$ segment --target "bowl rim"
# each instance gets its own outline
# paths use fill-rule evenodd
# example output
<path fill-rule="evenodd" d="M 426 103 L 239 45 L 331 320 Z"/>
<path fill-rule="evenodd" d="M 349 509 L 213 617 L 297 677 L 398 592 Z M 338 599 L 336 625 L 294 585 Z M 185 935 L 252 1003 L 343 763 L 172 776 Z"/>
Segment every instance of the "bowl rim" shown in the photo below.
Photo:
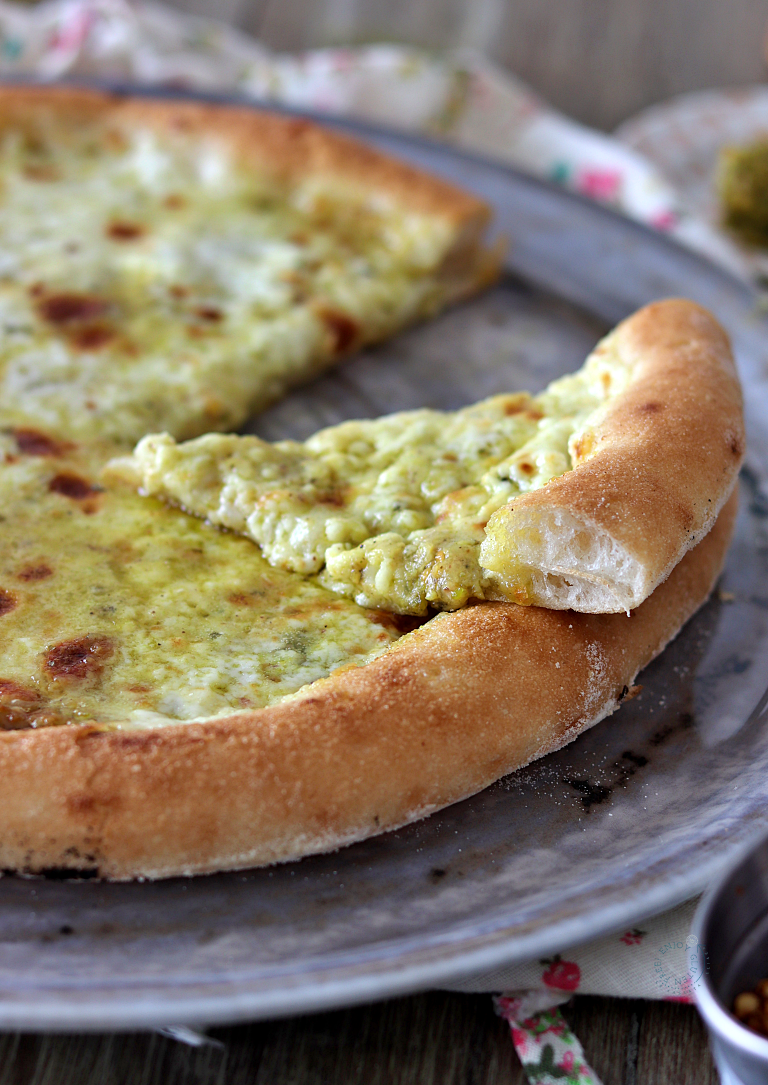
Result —
<path fill-rule="evenodd" d="M 707 969 L 701 972 L 699 981 L 693 983 L 692 990 L 696 1006 L 708 1027 L 719 1039 L 748 1053 L 759 1057 L 768 1064 L 768 1038 L 762 1037 L 747 1027 L 727 1008 L 715 989 Z M 768 833 L 762 830 L 749 840 L 702 898 L 694 914 L 687 952 L 690 976 L 692 971 L 690 962 L 698 946 L 702 946 L 707 957 L 707 933 L 714 909 L 725 887 L 745 863 L 761 850 L 768 850 Z M 768 897 L 765 905 L 768 912 Z"/>

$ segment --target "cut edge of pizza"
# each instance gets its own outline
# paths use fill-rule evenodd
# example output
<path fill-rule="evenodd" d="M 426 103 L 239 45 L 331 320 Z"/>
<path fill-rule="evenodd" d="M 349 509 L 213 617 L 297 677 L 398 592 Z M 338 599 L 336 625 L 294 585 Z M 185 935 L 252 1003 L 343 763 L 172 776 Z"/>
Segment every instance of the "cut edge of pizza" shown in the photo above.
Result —
<path fill-rule="evenodd" d="M 304 442 L 267 443 L 255 437 L 210 435 L 178 445 L 169 435 L 150 435 L 141 441 L 130 458 L 114 461 L 105 472 L 208 521 L 252 538 L 271 564 L 301 574 L 320 574 L 322 584 L 364 606 L 423 616 L 433 609 L 457 609 L 471 600 L 494 599 L 595 613 L 628 612 L 638 606 L 710 529 L 735 484 L 744 449 L 741 391 L 727 338 L 710 314 L 691 302 L 675 299 L 651 304 L 623 322 L 598 345 L 579 372 L 557 380 L 535 398 L 524 393 L 500 395 L 456 412 L 414 411 L 330 427 Z"/>

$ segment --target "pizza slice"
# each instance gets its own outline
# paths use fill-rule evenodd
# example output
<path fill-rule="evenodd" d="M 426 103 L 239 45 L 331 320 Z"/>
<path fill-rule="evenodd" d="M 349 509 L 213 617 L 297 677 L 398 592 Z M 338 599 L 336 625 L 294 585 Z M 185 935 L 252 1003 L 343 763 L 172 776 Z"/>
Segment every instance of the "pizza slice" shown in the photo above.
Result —
<path fill-rule="evenodd" d="M 0 540 L 0 779 L 0 868 L 30 871 L 65 869 L 118 879 L 190 874 L 294 859 L 395 828 L 478 791 L 503 775 L 563 745 L 619 707 L 631 693 L 636 673 L 660 651 L 708 595 L 722 564 L 734 522 L 733 498 L 708 534 L 633 614 L 589 615 L 489 602 L 439 614 L 424 623 L 358 605 L 323 588 L 315 579 L 271 567 L 251 542 L 128 490 L 102 489 L 77 451 L 60 449 L 42 456 L 7 437 L 0 490 L 5 519 Z"/>
<path fill-rule="evenodd" d="M 211 430 L 233 428 L 298 383 L 362 345 L 376 341 L 481 287 L 496 275 L 499 259 L 483 245 L 489 209 L 475 198 L 347 138 L 306 121 L 244 108 L 123 97 L 74 88 L 4 87 L 0 94 L 0 427 L 42 431 L 63 440 L 88 442 L 96 456 L 99 445 L 129 447 L 146 433 L 162 427 L 181 439 Z"/>
<path fill-rule="evenodd" d="M 654 304 L 631 317 L 600 343 L 579 372 L 555 381 L 539 395 L 503 394 L 453 413 L 422 410 L 330 427 L 303 442 L 267 443 L 255 437 L 210 435 L 179 445 L 168 434 L 144 437 L 131 458 L 113 462 L 109 470 L 151 494 L 255 541 L 271 565 L 302 574 L 319 574 L 322 585 L 363 605 L 424 617 L 432 608 L 454 610 L 471 600 L 498 599 L 590 612 L 627 612 L 640 604 L 710 529 L 734 485 L 744 449 L 741 393 L 727 338 L 711 316 L 691 302 L 675 300 Z"/>

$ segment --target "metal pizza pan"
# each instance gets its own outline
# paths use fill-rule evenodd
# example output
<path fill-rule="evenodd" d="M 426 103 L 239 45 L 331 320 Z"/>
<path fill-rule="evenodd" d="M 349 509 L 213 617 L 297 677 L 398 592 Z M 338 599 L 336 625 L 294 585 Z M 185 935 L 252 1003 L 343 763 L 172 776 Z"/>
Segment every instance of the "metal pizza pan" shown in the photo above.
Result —
<path fill-rule="evenodd" d="M 119 1029 L 226 1022 L 304 1012 L 438 986 L 525 959 L 543 957 L 661 911 L 703 888 L 750 836 L 768 826 L 768 498 L 768 382 L 765 375 L 766 325 L 745 285 L 666 239 L 606 209 L 492 162 L 366 124 L 324 120 L 479 194 L 495 207 L 495 230 L 511 239 L 503 281 L 484 295 L 345 364 L 253 420 L 250 430 L 270 439 L 306 436 L 321 425 L 423 405 L 451 409 L 499 391 L 543 387 L 552 377 L 575 368 L 608 326 L 653 298 L 683 294 L 712 309 L 733 337 L 747 396 L 749 447 L 737 533 L 718 592 L 642 677 L 643 694 L 568 747 L 427 820 L 340 851 L 275 868 L 153 883 L 122 884 L 0 876 L 0 1029 Z"/>

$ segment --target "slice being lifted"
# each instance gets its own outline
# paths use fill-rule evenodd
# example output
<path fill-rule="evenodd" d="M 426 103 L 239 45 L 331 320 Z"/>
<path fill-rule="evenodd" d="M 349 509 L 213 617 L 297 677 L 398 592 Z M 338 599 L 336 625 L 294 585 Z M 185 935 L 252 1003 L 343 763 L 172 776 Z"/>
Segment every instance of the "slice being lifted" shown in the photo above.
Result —
<path fill-rule="evenodd" d="M 114 461 L 108 470 L 149 493 L 256 541 L 271 564 L 302 574 L 319 574 L 323 585 L 366 606 L 423 616 L 430 608 L 457 609 L 472 599 L 500 599 L 587 612 L 621 612 L 637 607 L 711 527 L 733 487 L 744 450 L 741 393 L 727 338 L 711 316 L 691 302 L 671 300 L 642 309 L 602 341 L 578 373 L 558 380 L 537 396 L 501 395 L 455 413 L 422 410 L 330 427 L 303 443 L 287 441 L 272 445 L 253 437 L 209 435 L 178 446 L 168 434 L 144 437 L 130 459 Z"/>
<path fill-rule="evenodd" d="M 0 98 L 0 427 L 44 429 L 62 439 L 131 446 L 146 433 L 163 427 L 180 438 L 237 425 L 298 382 L 362 344 L 373 342 L 469 293 L 493 277 L 498 260 L 482 247 L 489 209 L 474 198 L 342 136 L 302 120 L 231 107 L 121 97 L 87 90 L 5 87 Z"/>

